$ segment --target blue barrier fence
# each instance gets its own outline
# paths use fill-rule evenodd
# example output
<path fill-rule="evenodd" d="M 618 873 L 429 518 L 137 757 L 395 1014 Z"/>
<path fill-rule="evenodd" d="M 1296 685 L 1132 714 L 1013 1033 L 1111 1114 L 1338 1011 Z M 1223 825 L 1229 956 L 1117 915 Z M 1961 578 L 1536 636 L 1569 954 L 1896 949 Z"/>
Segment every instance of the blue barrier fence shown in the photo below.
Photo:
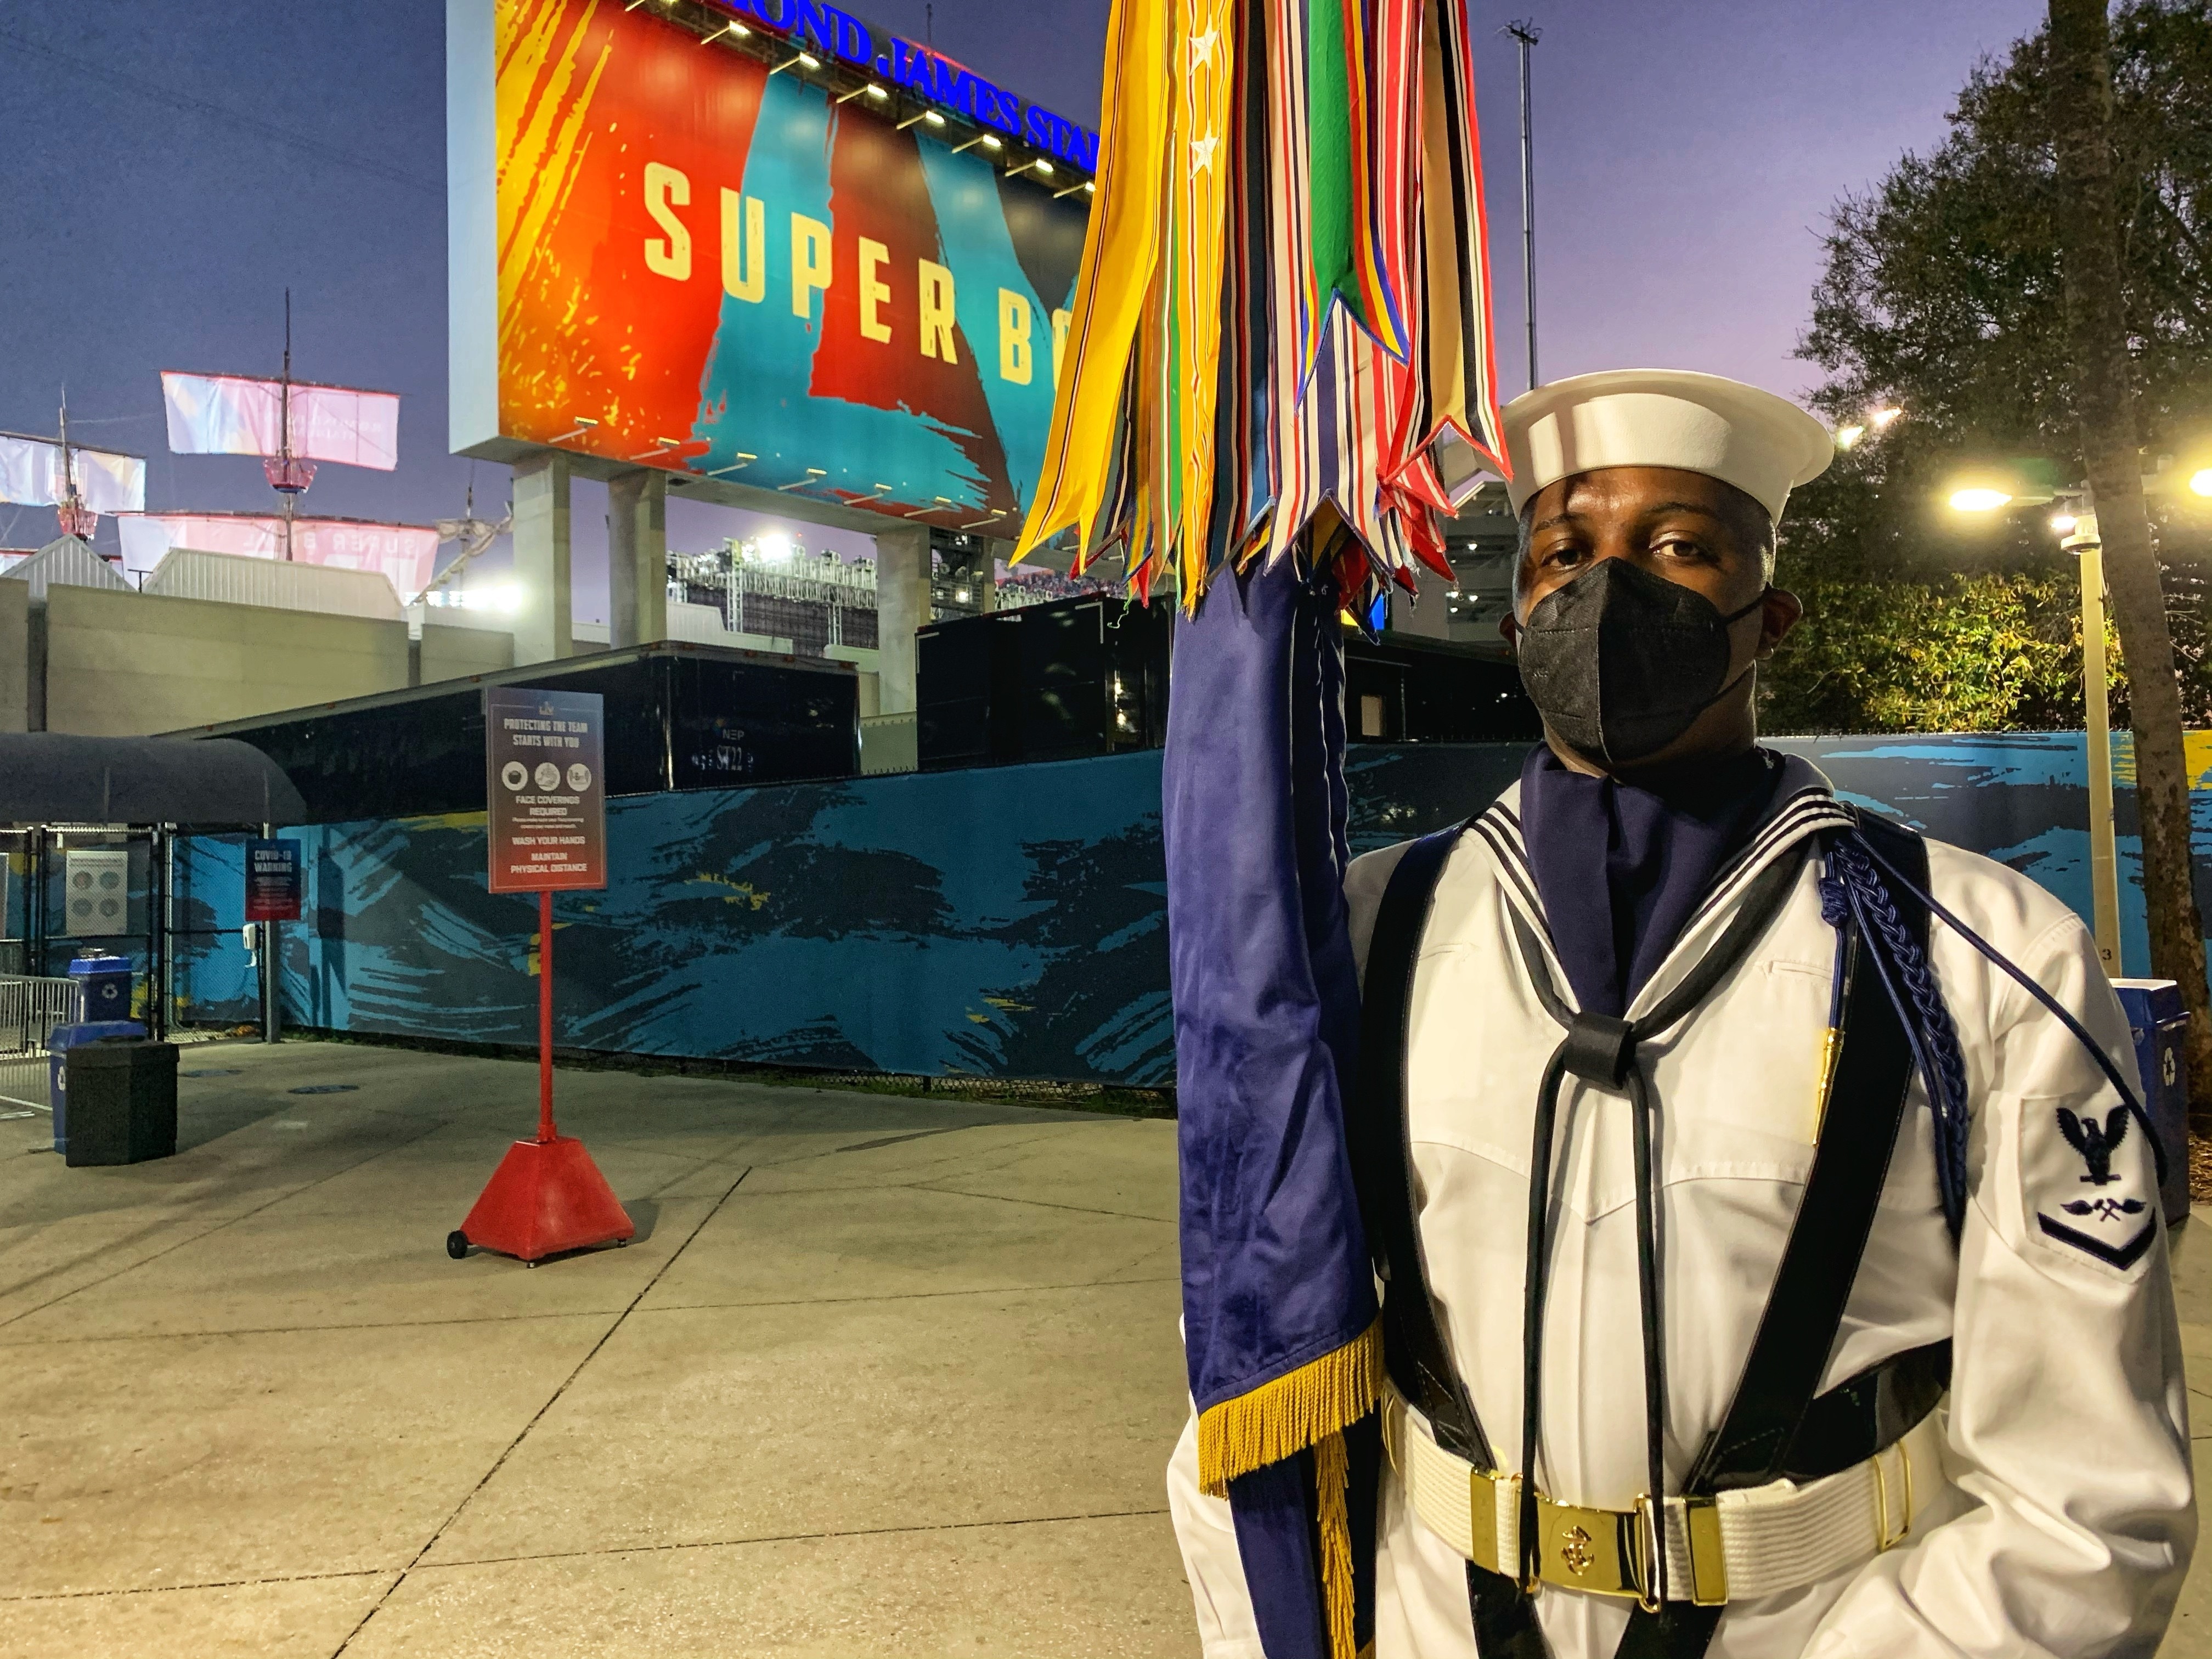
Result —
<path fill-rule="evenodd" d="M 1056 763 L 620 799 L 609 805 L 610 887 L 556 899 L 556 1040 L 566 1047 L 842 1069 L 1163 1085 L 1173 1078 L 1159 811 L 1160 754 L 1148 751 Z M 487 893 L 482 814 L 301 828 L 307 887 L 304 920 L 287 927 L 281 968 L 288 1022 L 338 1031 L 513 1045 L 535 1042 L 534 898 Z M 2086 757 L 2079 733 L 1776 741 L 1820 765 L 1843 794 L 2024 871 L 2086 915 L 2088 907 Z M 1518 773 L 1525 745 L 1362 745 L 1348 763 L 1356 850 L 1387 845 L 1476 811 Z M 252 978 L 234 930 L 243 881 L 237 842 L 199 837 L 180 853 L 178 897 L 204 933 L 179 963 L 185 1018 L 204 1024 L 254 1019 Z M 2148 967 L 2133 795 L 2118 801 L 2124 954 L 2132 973 Z M 2212 915 L 2212 793 L 2197 794 L 2196 832 L 2200 903 Z"/>

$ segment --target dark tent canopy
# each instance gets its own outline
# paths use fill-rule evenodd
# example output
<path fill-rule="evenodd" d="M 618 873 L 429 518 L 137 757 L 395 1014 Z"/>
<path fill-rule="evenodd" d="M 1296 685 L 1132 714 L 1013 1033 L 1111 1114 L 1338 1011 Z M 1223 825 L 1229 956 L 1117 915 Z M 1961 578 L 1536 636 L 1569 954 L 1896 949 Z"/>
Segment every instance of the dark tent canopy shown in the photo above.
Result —
<path fill-rule="evenodd" d="M 167 823 L 204 829 L 248 829 L 299 823 L 307 816 L 302 799 L 287 775 L 258 749 L 238 740 L 0 732 L 0 824 L 23 826 L 50 824 L 148 825 Z"/>

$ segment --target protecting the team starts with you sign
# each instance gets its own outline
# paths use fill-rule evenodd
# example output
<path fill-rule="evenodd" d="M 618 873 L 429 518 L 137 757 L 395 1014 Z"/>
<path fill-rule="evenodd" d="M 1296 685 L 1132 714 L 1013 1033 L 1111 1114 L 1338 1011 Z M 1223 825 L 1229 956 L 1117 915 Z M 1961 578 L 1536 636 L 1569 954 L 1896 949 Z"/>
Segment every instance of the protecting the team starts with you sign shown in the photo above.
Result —
<path fill-rule="evenodd" d="M 489 885 L 492 892 L 601 889 L 606 885 L 603 698 L 599 695 L 491 686 L 484 693 L 488 796 Z"/>

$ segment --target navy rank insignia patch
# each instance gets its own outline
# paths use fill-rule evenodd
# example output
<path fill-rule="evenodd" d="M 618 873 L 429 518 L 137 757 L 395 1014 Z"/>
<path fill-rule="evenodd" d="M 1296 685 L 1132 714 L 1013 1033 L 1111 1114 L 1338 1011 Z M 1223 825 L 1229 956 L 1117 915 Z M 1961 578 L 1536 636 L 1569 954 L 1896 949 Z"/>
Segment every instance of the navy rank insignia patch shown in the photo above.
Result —
<path fill-rule="evenodd" d="M 2125 1104 L 2115 1104 L 2101 1116 L 2058 1105 L 2047 1118 L 2038 1109 L 2046 1103 L 2026 1102 L 2022 1171 L 2038 1228 L 2049 1240 L 2124 1272 L 2134 1266 L 2148 1249 L 2157 1231 L 2148 1148 L 2140 1145 Z"/>

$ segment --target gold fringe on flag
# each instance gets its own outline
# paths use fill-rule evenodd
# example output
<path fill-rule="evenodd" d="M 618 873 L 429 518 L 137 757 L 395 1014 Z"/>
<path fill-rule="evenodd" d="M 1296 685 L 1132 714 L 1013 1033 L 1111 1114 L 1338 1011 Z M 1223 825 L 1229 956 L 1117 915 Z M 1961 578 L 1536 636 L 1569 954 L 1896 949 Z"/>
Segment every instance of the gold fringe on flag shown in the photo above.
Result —
<path fill-rule="evenodd" d="M 1200 1414 L 1198 1428 L 1199 1476 L 1203 1492 L 1225 1498 L 1230 1480 L 1317 1445 L 1376 1409 L 1384 1370 L 1380 1319 L 1358 1338 L 1259 1387 L 1210 1407 Z"/>
<path fill-rule="evenodd" d="M 1346 1499 L 1349 1480 L 1349 1464 L 1342 1432 L 1330 1434 L 1316 1444 L 1315 1462 L 1324 1609 L 1333 1659 L 1358 1659 L 1355 1649 L 1355 1592 Z"/>

